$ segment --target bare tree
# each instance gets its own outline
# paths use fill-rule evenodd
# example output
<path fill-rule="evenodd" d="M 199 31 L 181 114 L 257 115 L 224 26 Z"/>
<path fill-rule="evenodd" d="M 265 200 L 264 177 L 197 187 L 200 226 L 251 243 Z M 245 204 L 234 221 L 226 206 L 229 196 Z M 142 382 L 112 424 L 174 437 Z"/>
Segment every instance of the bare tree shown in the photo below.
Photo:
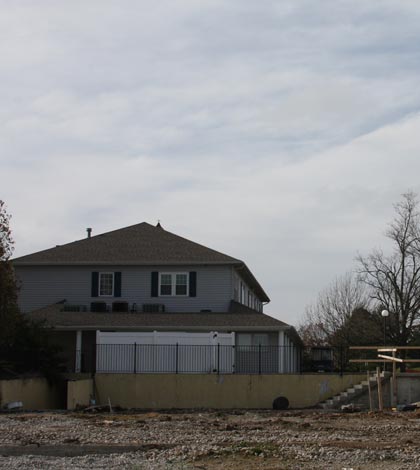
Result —
<path fill-rule="evenodd" d="M 396 345 L 407 345 L 413 337 L 414 328 L 420 317 L 420 221 L 419 204 L 416 196 L 412 191 L 402 195 L 402 200 L 395 205 L 395 216 L 385 235 L 392 241 L 393 247 L 392 253 L 388 255 L 384 254 L 382 250 L 377 249 L 372 251 L 368 256 L 357 256 L 359 278 L 369 289 L 371 299 L 376 303 L 379 309 L 385 309 L 390 312 L 388 336 Z"/>
<path fill-rule="evenodd" d="M 347 273 L 335 279 L 332 284 L 322 291 L 318 296 L 317 302 L 307 307 L 303 323 L 300 327 L 299 331 L 307 345 L 322 345 L 347 346 L 351 341 L 351 328 L 348 326 L 356 323 L 351 321 L 355 311 L 368 311 L 370 300 L 363 285 L 358 282 L 351 273 Z"/>

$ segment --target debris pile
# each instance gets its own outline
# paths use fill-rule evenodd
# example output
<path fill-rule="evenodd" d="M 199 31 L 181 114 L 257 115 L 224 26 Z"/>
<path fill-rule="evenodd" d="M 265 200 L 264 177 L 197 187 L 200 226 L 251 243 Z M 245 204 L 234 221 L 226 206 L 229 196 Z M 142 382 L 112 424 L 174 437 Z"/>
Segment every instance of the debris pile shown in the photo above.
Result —
<path fill-rule="evenodd" d="M 288 469 L 311 470 L 323 468 L 362 468 L 366 470 L 420 468 L 420 448 L 418 444 L 420 431 L 420 411 L 373 413 L 358 413 L 324 412 L 311 410 L 299 411 L 234 411 L 182 412 L 104 413 L 97 410 L 93 413 L 13 413 L 0 415 L 0 468 L 11 470 L 22 468 L 58 469 L 63 468 L 135 468 L 151 470 L 191 470 L 195 468 L 216 469 Z"/>

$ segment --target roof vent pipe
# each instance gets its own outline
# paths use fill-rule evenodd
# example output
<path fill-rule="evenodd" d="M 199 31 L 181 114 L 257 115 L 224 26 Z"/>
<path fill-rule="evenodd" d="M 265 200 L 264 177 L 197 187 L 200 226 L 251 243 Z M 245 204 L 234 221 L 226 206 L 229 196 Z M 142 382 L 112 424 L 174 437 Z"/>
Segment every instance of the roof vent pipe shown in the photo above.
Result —
<path fill-rule="evenodd" d="M 87 233 L 87 238 L 91 238 L 92 228 L 88 228 L 86 229 Z"/>

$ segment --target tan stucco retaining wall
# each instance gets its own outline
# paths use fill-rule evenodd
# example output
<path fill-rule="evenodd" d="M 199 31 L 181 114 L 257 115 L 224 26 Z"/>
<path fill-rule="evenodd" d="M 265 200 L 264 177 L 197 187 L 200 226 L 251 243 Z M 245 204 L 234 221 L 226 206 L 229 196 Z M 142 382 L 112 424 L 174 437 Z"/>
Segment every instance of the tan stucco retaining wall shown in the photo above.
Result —
<path fill-rule="evenodd" d="M 346 375 L 342 376 L 318 374 L 306 375 L 222 375 L 130 374 L 96 374 L 95 380 L 84 378 L 80 380 L 70 380 L 67 384 L 67 409 L 73 409 L 78 405 L 87 406 L 95 388 L 95 396 L 97 403 L 106 404 L 110 398 L 112 404 L 128 408 L 180 408 L 271 408 L 273 400 L 278 396 L 286 396 L 293 408 L 309 407 L 365 379 L 365 375 Z M 7 380 L 0 381 L 0 408 L 11 401 L 22 401 L 25 409 L 59 409 L 62 405 L 63 391 L 54 386 L 50 386 L 44 378 L 31 378 L 29 379 Z"/>
<path fill-rule="evenodd" d="M 83 379 L 81 380 L 69 380 L 67 384 L 67 409 L 74 409 L 78 407 L 86 407 L 90 404 L 90 400 L 93 396 L 93 379 Z"/>
<path fill-rule="evenodd" d="M 51 409 L 58 409 L 62 407 L 60 397 L 60 392 L 56 386 L 50 386 L 45 378 L 30 378 L 26 379 L 6 380 L 0 380 L 0 407 L 2 407 L 9 402 L 22 401 L 24 409 L 36 410 Z"/>
<path fill-rule="evenodd" d="M 125 408 L 168 408 L 272 408 L 272 401 L 279 396 L 284 396 L 288 398 L 291 407 L 298 408 L 314 406 L 323 400 L 336 394 L 365 379 L 365 374 L 346 375 L 342 376 L 321 374 L 299 375 L 225 375 L 139 374 L 96 374 L 95 380 L 96 403 L 106 404 L 110 398 L 112 404 L 121 406 Z M 68 400 L 73 400 L 69 393 Z"/>

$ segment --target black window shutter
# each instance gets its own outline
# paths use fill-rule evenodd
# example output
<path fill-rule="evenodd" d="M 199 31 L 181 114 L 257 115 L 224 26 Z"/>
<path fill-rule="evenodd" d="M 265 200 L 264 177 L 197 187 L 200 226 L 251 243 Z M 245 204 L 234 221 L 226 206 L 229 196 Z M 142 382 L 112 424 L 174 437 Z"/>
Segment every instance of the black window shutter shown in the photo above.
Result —
<path fill-rule="evenodd" d="M 195 272 L 190 272 L 189 275 L 189 296 L 192 297 L 196 297 L 197 281 L 197 273 Z"/>
<path fill-rule="evenodd" d="M 98 297 L 99 285 L 99 272 L 92 272 L 91 292 L 91 297 Z"/>
<path fill-rule="evenodd" d="M 157 272 L 152 272 L 151 275 L 151 297 L 158 297 L 158 289 L 159 277 L 159 273 Z"/>
<path fill-rule="evenodd" d="M 121 297 L 121 281 L 122 277 L 121 272 L 115 272 L 114 275 L 114 284 L 115 282 L 114 289 L 114 297 Z"/>

